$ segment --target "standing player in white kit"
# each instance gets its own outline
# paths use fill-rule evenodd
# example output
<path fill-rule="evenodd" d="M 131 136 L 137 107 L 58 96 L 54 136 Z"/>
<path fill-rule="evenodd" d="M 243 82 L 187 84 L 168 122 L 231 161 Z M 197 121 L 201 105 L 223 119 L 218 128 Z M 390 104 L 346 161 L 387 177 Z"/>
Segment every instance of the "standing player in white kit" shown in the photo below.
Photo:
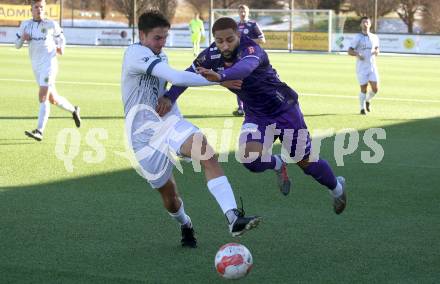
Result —
<path fill-rule="evenodd" d="M 152 188 L 156 189 L 161 196 L 163 204 L 170 216 L 180 224 L 182 236 L 181 246 L 195 248 L 197 244 L 191 220 L 185 212 L 183 202 L 179 195 L 172 172 L 174 167 L 170 153 L 186 158 L 190 158 L 200 163 L 204 170 L 208 188 L 224 213 L 229 224 L 229 230 L 232 236 L 238 236 L 258 225 L 261 218 L 256 216 L 245 217 L 243 211 L 238 210 L 233 191 L 217 160 L 214 151 L 198 128 L 183 118 L 176 104 L 173 105 L 170 112 L 161 119 L 157 112 L 161 112 L 159 102 L 164 100 L 163 95 L 166 90 L 167 82 L 180 86 L 200 86 L 213 84 L 201 76 L 191 72 L 174 70 L 168 64 L 168 58 L 162 50 L 165 45 L 170 26 L 169 22 L 159 11 L 150 11 L 142 14 L 139 18 L 138 25 L 140 42 L 129 46 L 125 52 L 123 61 L 121 81 L 122 98 L 124 106 L 126 131 L 130 146 L 134 153 L 143 177 L 147 179 Z"/>
<path fill-rule="evenodd" d="M 360 114 L 364 115 L 371 110 L 370 106 L 372 98 L 377 94 L 379 78 L 378 71 L 376 64 L 376 57 L 379 53 L 379 40 L 377 36 L 370 32 L 371 24 L 371 20 L 367 17 L 361 17 L 361 28 L 362 32 L 357 34 L 351 43 L 348 53 L 349 55 L 357 57 L 357 64 L 356 68 L 358 81 L 359 81 L 361 91 L 359 95 L 360 107 Z M 371 91 L 367 94 L 368 83 L 370 83 Z"/>
<path fill-rule="evenodd" d="M 45 8 L 46 4 L 45 0 L 34 0 L 32 3 L 32 19 L 23 21 L 20 26 L 15 44 L 17 49 L 21 48 L 25 42 L 29 42 L 29 53 L 35 78 L 39 87 L 39 100 L 40 104 L 39 111 L 37 128 L 30 131 L 25 131 L 26 135 L 38 141 L 43 140 L 43 133 L 49 117 L 50 111 L 50 103 L 56 105 L 62 109 L 72 113 L 73 118 L 77 127 L 80 127 L 81 121 L 79 113 L 79 107 L 74 107 L 68 100 L 57 93 L 55 86 L 55 80 L 58 70 L 57 54 L 63 55 L 65 44 L 65 39 L 62 30 L 56 21 L 45 19 Z"/>

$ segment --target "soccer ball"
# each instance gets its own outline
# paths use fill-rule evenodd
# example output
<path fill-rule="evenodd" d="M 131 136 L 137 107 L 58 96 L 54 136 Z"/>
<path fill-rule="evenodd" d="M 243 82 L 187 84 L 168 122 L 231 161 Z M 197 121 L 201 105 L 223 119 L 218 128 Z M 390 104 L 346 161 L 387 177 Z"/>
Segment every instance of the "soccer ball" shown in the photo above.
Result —
<path fill-rule="evenodd" d="M 251 254 L 249 250 L 244 246 L 240 244 L 236 243 L 229 243 L 222 246 L 218 251 L 215 257 L 215 267 L 217 271 L 223 278 L 230 279 L 237 279 L 241 278 L 245 276 L 249 273 L 252 268 L 253 263 L 253 259 Z"/>

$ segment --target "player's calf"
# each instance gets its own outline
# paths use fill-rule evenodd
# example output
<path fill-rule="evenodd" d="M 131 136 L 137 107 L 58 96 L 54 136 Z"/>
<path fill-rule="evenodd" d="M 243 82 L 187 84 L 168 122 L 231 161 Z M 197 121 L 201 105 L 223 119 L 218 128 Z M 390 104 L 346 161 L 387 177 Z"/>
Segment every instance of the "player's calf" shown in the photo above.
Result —
<path fill-rule="evenodd" d="M 287 168 L 287 163 L 283 161 L 282 160 L 280 155 L 274 155 L 276 160 L 277 159 L 278 159 L 277 163 L 280 163 L 280 167 L 278 169 L 277 167 L 274 169 L 277 176 L 278 186 L 281 193 L 286 196 L 290 193 L 291 185 L 291 181 L 288 175 Z"/>

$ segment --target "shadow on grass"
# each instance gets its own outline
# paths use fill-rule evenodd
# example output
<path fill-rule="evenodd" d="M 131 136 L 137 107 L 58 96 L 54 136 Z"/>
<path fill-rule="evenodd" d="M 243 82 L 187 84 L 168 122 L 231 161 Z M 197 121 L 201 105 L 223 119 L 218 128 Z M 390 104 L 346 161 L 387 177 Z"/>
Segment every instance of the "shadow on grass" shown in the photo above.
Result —
<path fill-rule="evenodd" d="M 262 214 L 265 222 L 255 231 L 245 235 L 240 241 L 250 247 L 257 265 L 247 279 L 252 283 L 291 282 L 300 279 L 306 282 L 325 282 L 330 279 L 340 282 L 435 282 L 439 277 L 437 252 L 440 210 L 438 204 L 438 191 L 440 163 L 438 145 L 422 143 L 440 133 L 440 117 L 384 127 L 388 139 L 377 141 L 385 150 L 384 160 L 378 164 L 362 164 L 359 153 L 370 149 L 363 145 L 352 155 L 345 157 L 345 167 L 334 167 L 333 139 L 324 140 L 321 156 L 329 160 L 337 174 L 346 176 L 349 202 L 346 212 L 340 216 L 333 215 L 329 194 L 319 185 L 293 165 L 288 166 L 293 182 L 292 193 L 286 198 L 277 191 L 273 172 L 268 171 L 258 175 L 249 172 L 229 155 L 230 162 L 221 164 L 235 189 L 236 197 L 243 196 L 246 212 Z M 220 245 L 234 240 L 229 237 L 224 217 L 207 190 L 202 173 L 193 174 L 191 164 L 184 164 L 184 175 L 176 174 L 177 183 L 185 202 L 186 210 L 194 222 L 200 247 L 195 250 L 185 250 L 179 247 L 179 229 L 164 210 L 159 197 L 132 169 L 46 183 L 0 189 L 0 274 L 4 282 L 136 283 L 180 283 L 215 282 L 220 281 L 213 268 L 214 254 Z M 285 269 L 286 265 L 295 267 L 294 272 Z M 275 145 L 274 152 L 279 152 L 279 145 Z M 44 160 L 35 165 L 45 165 Z"/>

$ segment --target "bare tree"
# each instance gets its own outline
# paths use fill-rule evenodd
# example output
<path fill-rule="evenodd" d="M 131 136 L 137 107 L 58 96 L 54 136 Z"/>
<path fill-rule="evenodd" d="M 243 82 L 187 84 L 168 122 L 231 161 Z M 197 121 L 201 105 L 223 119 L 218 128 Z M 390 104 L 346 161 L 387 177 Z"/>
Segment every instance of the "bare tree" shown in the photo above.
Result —
<path fill-rule="evenodd" d="M 115 9 L 125 15 L 129 22 L 129 26 L 132 27 L 134 24 L 134 17 L 133 13 L 134 7 L 133 3 L 134 4 L 133 0 L 115 0 Z M 137 9 L 136 13 L 138 13 L 145 4 L 146 6 L 147 1 L 143 0 L 145 1 L 137 1 Z"/>
<path fill-rule="evenodd" d="M 169 21 L 172 21 L 175 15 L 177 6 L 177 0 L 154 0 L 149 2 L 151 2 L 151 8 L 156 9 L 160 11 L 166 16 Z"/>
<path fill-rule="evenodd" d="M 334 14 L 339 14 L 341 12 L 342 6 L 349 0 L 320 0 L 320 2 L 318 6 L 319 9 L 329 9 L 334 11 L 336 13 Z"/>
<path fill-rule="evenodd" d="M 235 8 L 240 4 L 248 4 L 248 1 L 238 0 L 222 0 L 220 1 L 214 1 L 214 8 L 221 8 L 226 9 L 231 8 Z"/>
<path fill-rule="evenodd" d="M 184 0 L 188 3 L 201 15 L 209 13 L 210 3 L 209 1 L 203 0 Z"/>
<path fill-rule="evenodd" d="M 303 9 L 312 9 L 310 10 L 318 9 L 319 3 L 320 5 L 320 0 L 296 0 L 295 3 L 296 8 Z M 314 31 L 315 22 L 314 13 L 312 12 L 306 12 L 306 13 L 308 20 L 308 26 L 309 24 L 308 30 L 310 31 Z"/>
<path fill-rule="evenodd" d="M 304 9 L 317 9 L 320 3 L 320 0 L 295 0 L 295 8 Z"/>
<path fill-rule="evenodd" d="M 440 32 L 440 7 L 439 3 L 434 3 L 437 1 L 431 1 L 428 3 L 426 3 L 426 7 L 422 23 L 424 28 L 425 33 L 426 32 L 439 34 Z"/>
<path fill-rule="evenodd" d="M 137 16 L 149 9 L 158 9 L 171 21 L 174 16 L 177 5 L 177 0 L 114 0 L 115 8 L 119 11 L 125 14 L 129 22 L 129 26 L 131 27 L 135 24 L 135 20 L 133 16 L 134 5 L 134 1 L 136 1 L 136 14 Z"/>
<path fill-rule="evenodd" d="M 105 19 L 106 16 L 108 11 L 108 5 L 107 5 L 109 1 L 105 0 L 99 0 L 99 7 L 101 19 Z"/>
<path fill-rule="evenodd" d="M 248 4 L 251 9 L 280 9 L 284 7 L 284 3 L 283 1 L 273 0 L 253 0 L 248 2 Z"/>
<path fill-rule="evenodd" d="M 408 33 L 413 33 L 413 29 L 415 20 L 415 16 L 417 13 L 425 11 L 426 0 L 400 0 L 400 4 L 398 6 L 395 10 L 404 23 L 406 24 L 408 29 Z"/>
<path fill-rule="evenodd" d="M 350 2 L 352 10 L 359 16 L 373 16 L 375 13 L 375 0 L 351 0 Z M 399 4 L 400 0 L 380 0 L 382 1 L 378 1 L 378 6 L 377 15 L 379 16 L 383 16 L 391 12 L 397 8 Z"/>

